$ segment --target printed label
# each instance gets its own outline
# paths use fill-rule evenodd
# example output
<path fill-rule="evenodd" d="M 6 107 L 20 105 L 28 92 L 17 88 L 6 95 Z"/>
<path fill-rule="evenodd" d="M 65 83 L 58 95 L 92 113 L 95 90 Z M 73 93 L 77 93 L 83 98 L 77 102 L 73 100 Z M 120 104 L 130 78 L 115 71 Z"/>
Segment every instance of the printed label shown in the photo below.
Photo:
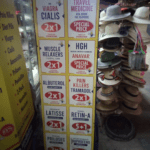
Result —
<path fill-rule="evenodd" d="M 95 41 L 69 41 L 69 73 L 80 74 L 93 74 L 94 72 L 94 62 L 95 46 Z"/>
<path fill-rule="evenodd" d="M 65 41 L 60 41 L 56 40 L 58 41 L 50 40 L 40 40 L 40 48 L 41 64 L 42 72 L 53 73 L 65 73 Z"/>
<path fill-rule="evenodd" d="M 69 96 L 70 104 L 79 105 L 88 106 L 93 104 L 93 77 L 88 77 L 74 76 L 70 76 L 69 79 Z"/>
<path fill-rule="evenodd" d="M 39 37 L 48 37 L 55 38 L 64 37 L 64 1 L 62 0 L 56 0 L 58 1 L 52 0 L 36 0 L 36 9 L 37 13 L 38 31 Z"/>
<path fill-rule="evenodd" d="M 44 103 L 53 104 L 66 104 L 66 81 L 65 76 L 55 76 L 47 75 L 43 75 L 42 77 L 43 93 L 43 97 Z"/>
<path fill-rule="evenodd" d="M 91 137 L 89 136 L 82 136 L 74 135 L 70 135 L 70 150 L 92 150 L 91 147 Z"/>
<path fill-rule="evenodd" d="M 87 0 L 83 1 L 75 0 L 68 0 L 68 23 L 69 33 L 69 37 L 80 38 L 88 38 L 95 37 L 96 17 L 96 10 L 97 0 Z"/>
<path fill-rule="evenodd" d="M 46 144 L 47 150 L 67 150 L 67 139 L 65 134 L 58 134 L 46 133 Z"/>
<path fill-rule="evenodd" d="M 49 106 L 44 106 L 45 120 L 45 130 L 49 131 L 60 132 L 66 132 L 66 107 Z"/>
<path fill-rule="evenodd" d="M 91 134 L 92 132 L 92 108 L 88 108 L 74 107 L 70 107 L 70 132 L 84 134 Z"/>

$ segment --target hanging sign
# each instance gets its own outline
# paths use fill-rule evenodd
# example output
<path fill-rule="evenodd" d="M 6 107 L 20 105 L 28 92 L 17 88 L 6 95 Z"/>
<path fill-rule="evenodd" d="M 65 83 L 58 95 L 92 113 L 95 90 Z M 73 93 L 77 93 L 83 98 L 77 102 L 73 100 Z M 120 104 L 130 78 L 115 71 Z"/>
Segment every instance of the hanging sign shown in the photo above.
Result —
<path fill-rule="evenodd" d="M 95 37 L 96 23 L 96 9 L 95 9 L 97 4 L 97 0 L 81 0 L 83 1 L 75 0 L 68 0 L 68 21 L 69 37 L 80 38 L 88 38 Z"/>
<path fill-rule="evenodd" d="M 66 65 L 65 60 L 65 41 L 60 41 L 56 40 L 58 41 L 50 40 L 51 41 L 47 40 L 41 40 L 39 41 L 40 45 L 40 50 L 41 62 L 41 66 L 42 72 L 51 73 L 65 73 L 65 63 Z"/>
<path fill-rule="evenodd" d="M 94 72 L 94 62 L 95 46 L 95 41 L 69 41 L 69 73 L 80 74 L 93 74 Z"/>
<path fill-rule="evenodd" d="M 66 132 L 66 107 L 46 106 L 44 106 L 45 118 L 45 130 L 49 131 L 60 132 Z"/>
<path fill-rule="evenodd" d="M 38 29 L 38 33 L 39 37 L 44 37 L 55 38 L 64 37 L 64 1 L 62 0 L 54 1 L 56 0 L 36 0 L 36 5 L 37 17 Z"/>
<path fill-rule="evenodd" d="M 89 106 L 93 104 L 93 77 L 88 77 L 74 76 L 70 76 L 69 79 L 69 94 L 70 104 L 78 105 Z"/>
<path fill-rule="evenodd" d="M 70 107 L 70 132 L 84 134 L 91 134 L 92 132 L 92 108 L 88 108 L 76 107 Z"/>
<path fill-rule="evenodd" d="M 66 84 L 65 80 L 66 82 L 65 76 L 54 76 L 48 75 L 44 75 L 42 76 L 43 90 L 43 95 L 44 103 L 53 104 L 66 104 Z"/>
<path fill-rule="evenodd" d="M 46 146 L 47 148 L 45 149 L 50 150 L 67 150 L 67 140 L 66 135 L 62 134 L 58 134 L 46 133 Z"/>
<path fill-rule="evenodd" d="M 83 136 L 79 135 L 81 136 L 75 135 L 70 135 L 70 150 L 92 150 L 91 147 L 91 137 L 89 136 Z"/>

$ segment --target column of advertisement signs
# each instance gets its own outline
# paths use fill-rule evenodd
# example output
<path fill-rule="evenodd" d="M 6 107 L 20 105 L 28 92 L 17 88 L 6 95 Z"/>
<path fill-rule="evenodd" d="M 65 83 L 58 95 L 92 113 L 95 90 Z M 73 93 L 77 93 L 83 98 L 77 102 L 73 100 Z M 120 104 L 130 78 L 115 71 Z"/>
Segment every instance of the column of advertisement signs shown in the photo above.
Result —
<path fill-rule="evenodd" d="M 99 0 L 34 0 L 34 7 L 35 25 L 36 31 L 38 52 L 40 76 L 41 90 L 41 97 L 44 138 L 45 150 L 92 150 L 94 146 L 94 133 L 95 111 L 95 103 L 96 69 L 98 32 L 99 8 Z"/>

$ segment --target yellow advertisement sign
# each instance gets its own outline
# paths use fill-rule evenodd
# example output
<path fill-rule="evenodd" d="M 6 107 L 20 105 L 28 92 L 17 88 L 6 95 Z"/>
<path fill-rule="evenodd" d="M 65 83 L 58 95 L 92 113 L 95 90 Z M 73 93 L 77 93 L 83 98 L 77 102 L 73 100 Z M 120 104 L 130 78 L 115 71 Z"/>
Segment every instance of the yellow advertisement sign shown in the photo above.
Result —
<path fill-rule="evenodd" d="M 0 150 L 13 149 L 17 147 L 23 139 L 26 132 L 34 115 L 34 109 L 33 104 L 27 72 L 25 65 L 25 60 L 23 54 L 21 42 L 18 29 L 17 19 L 15 13 L 14 0 L 1 0 L 0 11 L 0 44 L 1 48 L 0 55 L 0 68 L 1 66 L 0 75 L 0 90 L 1 88 L 0 97 L 1 100 L 0 105 Z"/>

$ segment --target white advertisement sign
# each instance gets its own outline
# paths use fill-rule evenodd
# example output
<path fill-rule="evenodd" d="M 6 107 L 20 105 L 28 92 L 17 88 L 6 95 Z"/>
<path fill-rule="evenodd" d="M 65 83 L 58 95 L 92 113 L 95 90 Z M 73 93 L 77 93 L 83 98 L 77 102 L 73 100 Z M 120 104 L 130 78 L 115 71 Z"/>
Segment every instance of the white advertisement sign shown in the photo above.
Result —
<path fill-rule="evenodd" d="M 92 108 L 88 108 L 76 107 L 70 107 L 70 132 L 84 134 L 91 134 L 92 132 Z"/>
<path fill-rule="evenodd" d="M 65 41 L 61 41 L 55 40 L 57 41 L 51 40 L 40 40 L 39 42 L 40 46 L 40 50 L 41 66 L 42 72 L 51 73 L 65 73 L 65 68 L 66 70 L 65 64 L 66 66 L 65 61 Z"/>
<path fill-rule="evenodd" d="M 95 37 L 96 23 L 96 10 L 97 0 L 68 0 L 68 21 L 69 37 L 80 38 L 88 38 Z"/>
<path fill-rule="evenodd" d="M 55 38 L 64 37 L 64 0 L 36 0 L 36 7 L 37 15 L 38 33 L 39 37 L 44 37 Z"/>
<path fill-rule="evenodd" d="M 70 135 L 70 150 L 92 150 L 91 147 L 91 137 L 89 136 Z"/>
<path fill-rule="evenodd" d="M 49 106 L 48 106 L 44 106 L 44 110 L 45 122 L 45 130 L 47 131 L 62 132 L 66 132 L 66 107 Z"/>
<path fill-rule="evenodd" d="M 94 72 L 94 62 L 95 46 L 95 41 L 69 41 L 69 73 L 80 74 L 93 74 Z"/>
<path fill-rule="evenodd" d="M 69 98 L 70 104 L 77 105 L 89 106 L 93 104 L 93 77 L 88 77 L 74 76 L 70 76 L 69 79 Z"/>
<path fill-rule="evenodd" d="M 67 139 L 65 134 L 60 134 L 46 133 L 46 150 L 67 150 Z"/>
<path fill-rule="evenodd" d="M 43 97 L 44 103 L 53 104 L 66 104 L 66 80 L 65 76 L 55 76 L 47 75 L 43 75 L 42 78 L 43 93 Z"/>

